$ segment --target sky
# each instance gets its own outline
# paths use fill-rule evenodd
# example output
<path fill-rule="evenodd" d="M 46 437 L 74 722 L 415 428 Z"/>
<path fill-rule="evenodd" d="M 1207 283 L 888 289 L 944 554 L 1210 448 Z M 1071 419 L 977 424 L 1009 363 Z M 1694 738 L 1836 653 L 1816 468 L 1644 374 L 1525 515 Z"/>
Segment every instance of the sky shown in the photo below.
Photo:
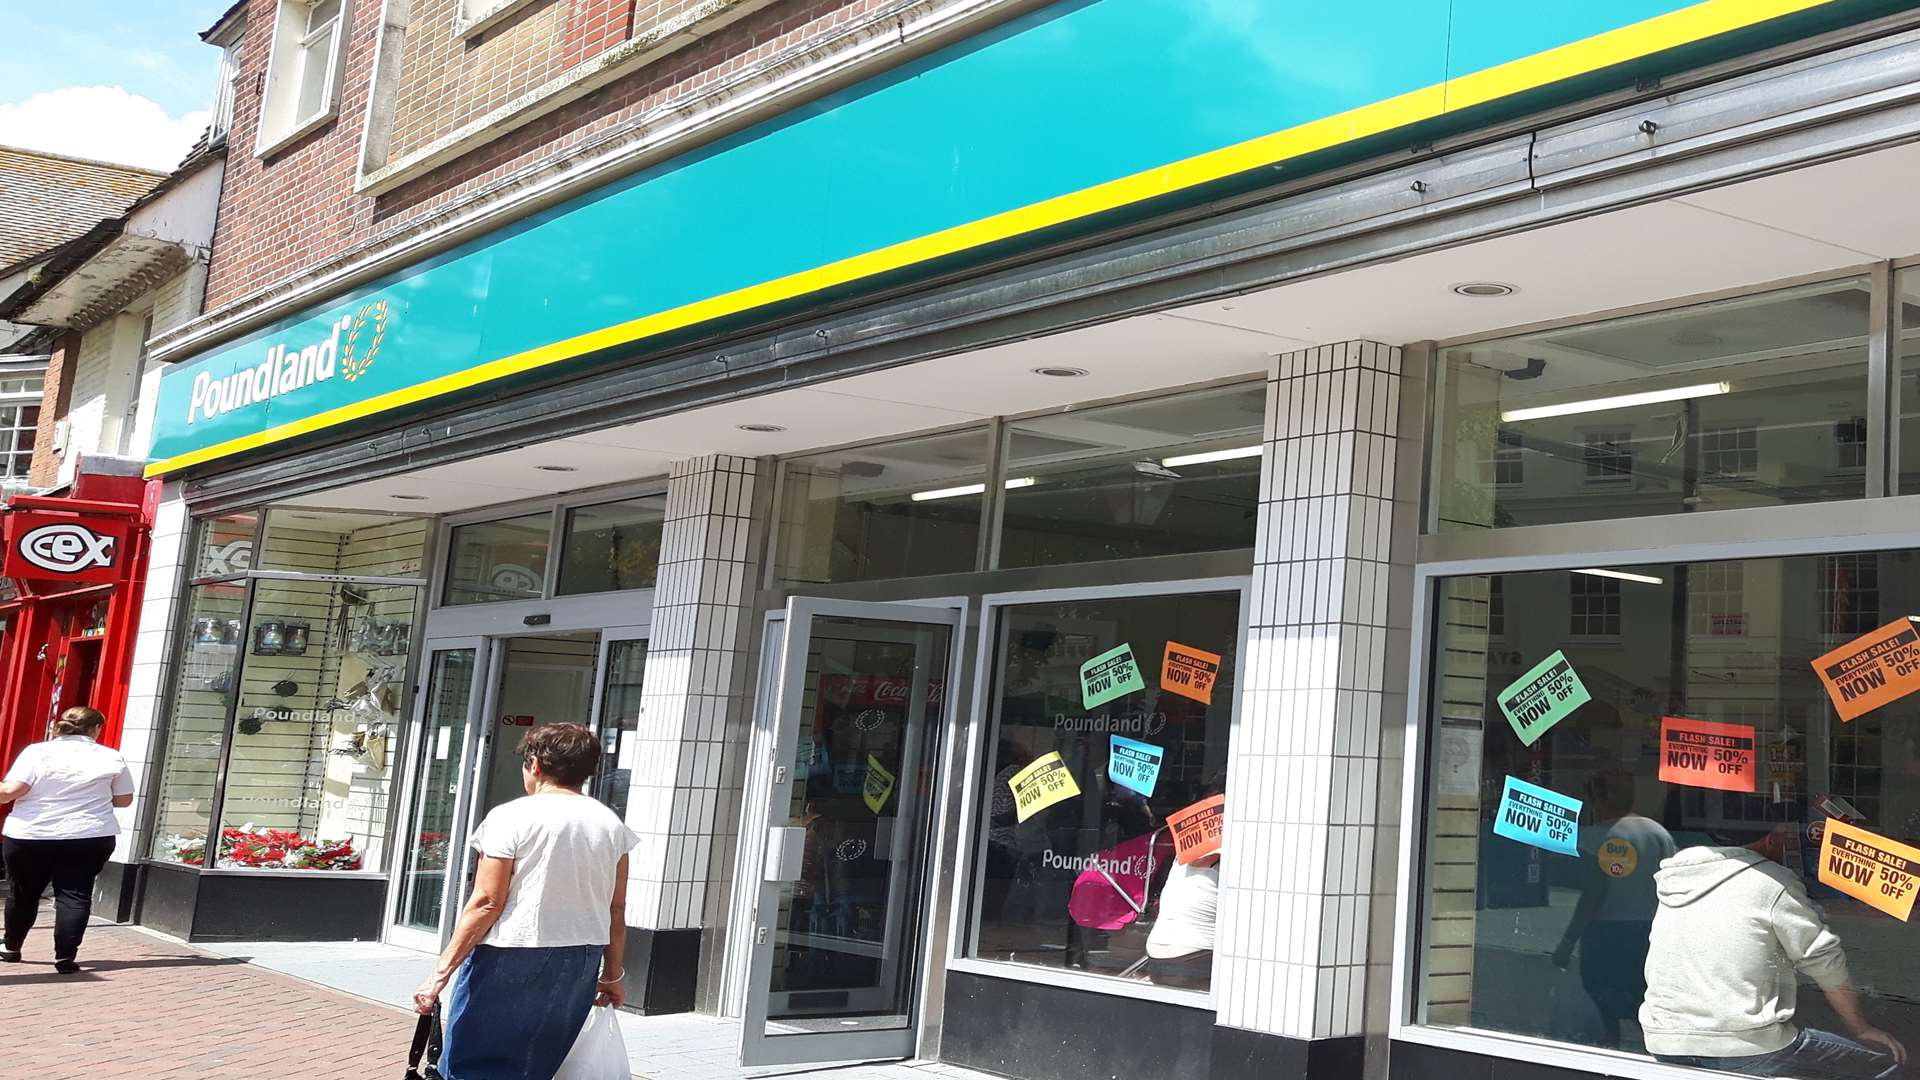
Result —
<path fill-rule="evenodd" d="M 206 126 L 218 76 L 219 50 L 200 41 L 197 34 L 213 24 L 233 0 L 0 0 L 0 39 L 9 43 L 5 62 L 0 64 L 0 144 L 166 170 L 176 165 Z"/>

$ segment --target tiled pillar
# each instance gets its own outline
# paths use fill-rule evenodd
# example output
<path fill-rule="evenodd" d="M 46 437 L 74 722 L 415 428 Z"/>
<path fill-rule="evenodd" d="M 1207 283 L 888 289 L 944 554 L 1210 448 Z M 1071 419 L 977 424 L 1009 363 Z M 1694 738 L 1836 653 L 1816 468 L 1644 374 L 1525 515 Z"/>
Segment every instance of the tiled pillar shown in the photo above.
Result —
<path fill-rule="evenodd" d="M 168 485 L 158 506 L 151 532 L 146 578 L 130 668 L 120 748 L 133 775 L 136 795 L 132 805 L 116 812 L 123 828 L 112 860 L 121 865 L 138 864 L 145 855 L 149 837 L 137 828 L 146 815 L 146 802 L 153 789 L 151 778 L 162 748 L 159 733 L 165 716 L 164 690 L 171 635 L 181 591 L 181 569 L 190 530 L 187 508 L 178 483 Z M 102 915 L 127 919 L 135 890 L 122 884 L 119 911 L 105 910 Z"/>
<path fill-rule="evenodd" d="M 765 489 L 758 462 L 742 457 L 712 456 L 680 462 L 671 473 L 627 820 L 643 839 L 632 854 L 627 911 L 647 953 L 649 1012 L 691 1008 L 703 931 L 717 929 L 727 912 L 743 766 L 751 723 L 756 614 L 754 608 L 765 522 L 756 512 Z"/>
<path fill-rule="evenodd" d="M 1214 991 L 1219 1014 L 1215 1056 L 1286 1070 L 1275 1075 L 1359 1077 L 1366 1034 L 1383 1026 L 1391 936 L 1405 669 L 1405 599 L 1410 591 L 1410 507 L 1394 503 L 1401 350 L 1369 342 L 1349 342 L 1278 356 L 1270 373 L 1268 424 L 1241 702 L 1229 767 L 1227 844 Z"/>

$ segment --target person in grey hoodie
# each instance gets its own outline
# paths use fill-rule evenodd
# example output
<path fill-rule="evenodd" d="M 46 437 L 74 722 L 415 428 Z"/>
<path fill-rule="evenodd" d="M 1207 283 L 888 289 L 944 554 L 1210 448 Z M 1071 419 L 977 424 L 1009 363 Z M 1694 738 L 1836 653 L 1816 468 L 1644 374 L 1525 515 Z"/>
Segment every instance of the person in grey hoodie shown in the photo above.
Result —
<path fill-rule="evenodd" d="M 1748 847 L 1688 847 L 1663 862 L 1654 882 L 1659 904 L 1653 919 L 1646 970 L 1647 990 L 1639 1015 L 1647 1050 L 1663 1062 L 1758 1076 L 1797 1077 L 1815 1080 L 1900 1076 L 1907 1055 L 1902 1043 L 1866 1020 L 1839 940 L 1813 906 L 1798 877 L 1777 862 L 1784 855 L 1786 826 L 1779 826 Z M 1816 983 L 1854 1038 L 1795 1025 L 1797 987 L 1802 974 Z"/>

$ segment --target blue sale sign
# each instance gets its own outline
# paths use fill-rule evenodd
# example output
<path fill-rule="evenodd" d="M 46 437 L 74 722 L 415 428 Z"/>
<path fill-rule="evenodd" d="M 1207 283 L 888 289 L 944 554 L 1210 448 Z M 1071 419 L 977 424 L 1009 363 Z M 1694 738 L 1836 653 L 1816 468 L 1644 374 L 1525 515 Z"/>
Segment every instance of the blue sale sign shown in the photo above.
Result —
<path fill-rule="evenodd" d="M 1154 794 L 1161 769 L 1164 753 L 1161 747 L 1131 739 L 1116 734 L 1110 736 L 1109 778 L 1116 784 L 1150 797 Z"/>
<path fill-rule="evenodd" d="M 1578 820 L 1583 805 L 1581 801 L 1508 775 L 1494 824 L 1495 835 L 1557 853 L 1578 856 Z"/>

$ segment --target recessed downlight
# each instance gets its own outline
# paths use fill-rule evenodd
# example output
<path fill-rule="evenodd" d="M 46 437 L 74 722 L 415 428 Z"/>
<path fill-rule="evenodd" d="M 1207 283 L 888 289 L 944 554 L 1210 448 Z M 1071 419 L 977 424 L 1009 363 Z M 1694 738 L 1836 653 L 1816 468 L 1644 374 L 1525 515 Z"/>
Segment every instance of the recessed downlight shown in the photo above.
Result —
<path fill-rule="evenodd" d="M 557 473 L 570 473 L 578 471 L 577 467 L 565 465 L 542 464 L 534 466 L 535 470 Z"/>
<path fill-rule="evenodd" d="M 1043 366 L 1032 369 L 1033 373 L 1047 377 L 1066 378 L 1084 377 L 1089 373 L 1086 369 L 1068 366 Z"/>
<path fill-rule="evenodd" d="M 737 429 L 745 432 L 756 433 L 778 433 L 786 430 L 785 426 L 765 423 L 751 423 L 737 425 Z"/>
<path fill-rule="evenodd" d="M 406 501 L 423 501 L 427 499 L 427 496 L 414 494 L 392 494 L 388 497 L 395 500 Z"/>
<path fill-rule="evenodd" d="M 1452 286 L 1452 292 L 1462 296 L 1472 298 L 1498 298 L 1512 295 L 1518 291 L 1513 285 L 1495 282 L 1466 282 Z"/>

